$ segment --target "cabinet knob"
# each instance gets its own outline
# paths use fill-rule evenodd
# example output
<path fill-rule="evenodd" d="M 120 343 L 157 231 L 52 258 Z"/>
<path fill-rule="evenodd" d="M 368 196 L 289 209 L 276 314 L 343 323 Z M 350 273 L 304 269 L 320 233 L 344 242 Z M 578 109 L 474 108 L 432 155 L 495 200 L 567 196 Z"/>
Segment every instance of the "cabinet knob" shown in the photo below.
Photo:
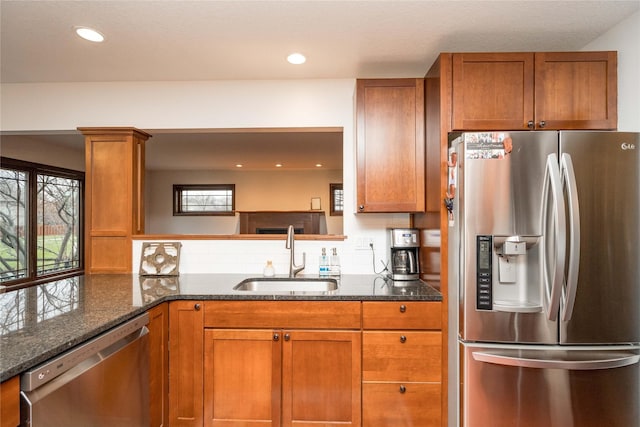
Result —
<path fill-rule="evenodd" d="M 399 389 L 400 393 L 405 393 L 406 391 L 406 387 L 404 385 L 400 385 Z"/>
<path fill-rule="evenodd" d="M 201 305 L 198 303 L 197 302 L 194 306 L 194 310 L 197 311 L 199 311 L 201 309 Z"/>
<path fill-rule="evenodd" d="M 400 337 L 400 341 L 401 343 L 405 343 L 407 341 L 407 337 L 403 335 L 401 336 Z"/>
<path fill-rule="evenodd" d="M 289 341 L 290 339 L 290 334 L 286 333 L 284 335 L 284 339 L 285 341 Z"/>
<path fill-rule="evenodd" d="M 401 313 L 405 313 L 406 311 L 406 306 L 404 305 L 400 305 L 400 308 L 399 309 Z"/>
<path fill-rule="evenodd" d="M 273 341 L 278 341 L 279 339 L 280 338 L 278 333 L 274 333 L 273 336 Z"/>
<path fill-rule="evenodd" d="M 364 210 L 364 205 L 359 205 L 358 208 L 361 212 L 362 211 Z"/>
<path fill-rule="evenodd" d="M 534 122 L 535 121 L 531 120 L 527 122 L 527 126 L 529 129 L 533 129 L 534 127 Z"/>
<path fill-rule="evenodd" d="M 546 122 L 543 120 L 539 122 L 539 124 L 540 128 L 544 128 L 546 126 Z"/>

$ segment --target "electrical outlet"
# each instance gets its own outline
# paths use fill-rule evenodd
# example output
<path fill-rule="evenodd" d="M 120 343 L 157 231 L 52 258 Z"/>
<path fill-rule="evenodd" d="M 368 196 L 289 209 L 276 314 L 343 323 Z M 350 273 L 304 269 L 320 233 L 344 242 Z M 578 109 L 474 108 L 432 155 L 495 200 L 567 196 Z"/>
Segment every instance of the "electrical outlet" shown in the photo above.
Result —
<path fill-rule="evenodd" d="M 371 237 L 358 237 L 356 240 L 356 245 L 355 249 L 358 250 L 371 250 L 374 244 L 374 239 Z"/>

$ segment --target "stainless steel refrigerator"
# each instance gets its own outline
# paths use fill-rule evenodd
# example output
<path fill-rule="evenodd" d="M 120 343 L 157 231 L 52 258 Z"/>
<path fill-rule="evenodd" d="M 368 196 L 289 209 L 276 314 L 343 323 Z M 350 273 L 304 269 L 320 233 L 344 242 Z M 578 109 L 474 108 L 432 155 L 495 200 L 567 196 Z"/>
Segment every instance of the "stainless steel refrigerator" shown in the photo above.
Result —
<path fill-rule="evenodd" d="M 451 402 L 459 401 L 457 417 L 463 427 L 640 427 L 640 139 L 637 133 L 565 131 L 537 132 L 491 132 L 450 134 L 449 189 L 449 254 L 450 332 L 458 325 L 457 356 L 450 364 L 450 388 Z"/>

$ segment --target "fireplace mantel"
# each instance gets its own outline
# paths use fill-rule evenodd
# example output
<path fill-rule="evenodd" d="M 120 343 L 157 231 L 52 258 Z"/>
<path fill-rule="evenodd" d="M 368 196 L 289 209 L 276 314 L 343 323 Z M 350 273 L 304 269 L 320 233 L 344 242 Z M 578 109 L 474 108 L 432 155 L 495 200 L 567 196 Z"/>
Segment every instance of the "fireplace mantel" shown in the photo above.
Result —
<path fill-rule="evenodd" d="M 240 234 L 286 234 L 289 225 L 293 225 L 296 234 L 327 234 L 320 231 L 321 220 L 323 220 L 325 215 L 324 211 L 312 210 L 314 211 L 259 211 L 239 212 L 240 220 Z"/>

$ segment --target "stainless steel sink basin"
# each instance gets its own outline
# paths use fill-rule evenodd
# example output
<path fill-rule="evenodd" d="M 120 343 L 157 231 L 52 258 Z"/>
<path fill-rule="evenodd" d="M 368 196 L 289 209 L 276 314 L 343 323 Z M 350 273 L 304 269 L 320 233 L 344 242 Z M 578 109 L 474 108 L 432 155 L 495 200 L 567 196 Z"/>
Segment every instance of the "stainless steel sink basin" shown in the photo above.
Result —
<path fill-rule="evenodd" d="M 289 278 L 285 277 L 279 278 L 265 278 L 260 277 L 245 279 L 232 289 L 242 291 L 265 292 L 328 292 L 338 290 L 338 285 L 337 280 L 328 278 Z"/>

